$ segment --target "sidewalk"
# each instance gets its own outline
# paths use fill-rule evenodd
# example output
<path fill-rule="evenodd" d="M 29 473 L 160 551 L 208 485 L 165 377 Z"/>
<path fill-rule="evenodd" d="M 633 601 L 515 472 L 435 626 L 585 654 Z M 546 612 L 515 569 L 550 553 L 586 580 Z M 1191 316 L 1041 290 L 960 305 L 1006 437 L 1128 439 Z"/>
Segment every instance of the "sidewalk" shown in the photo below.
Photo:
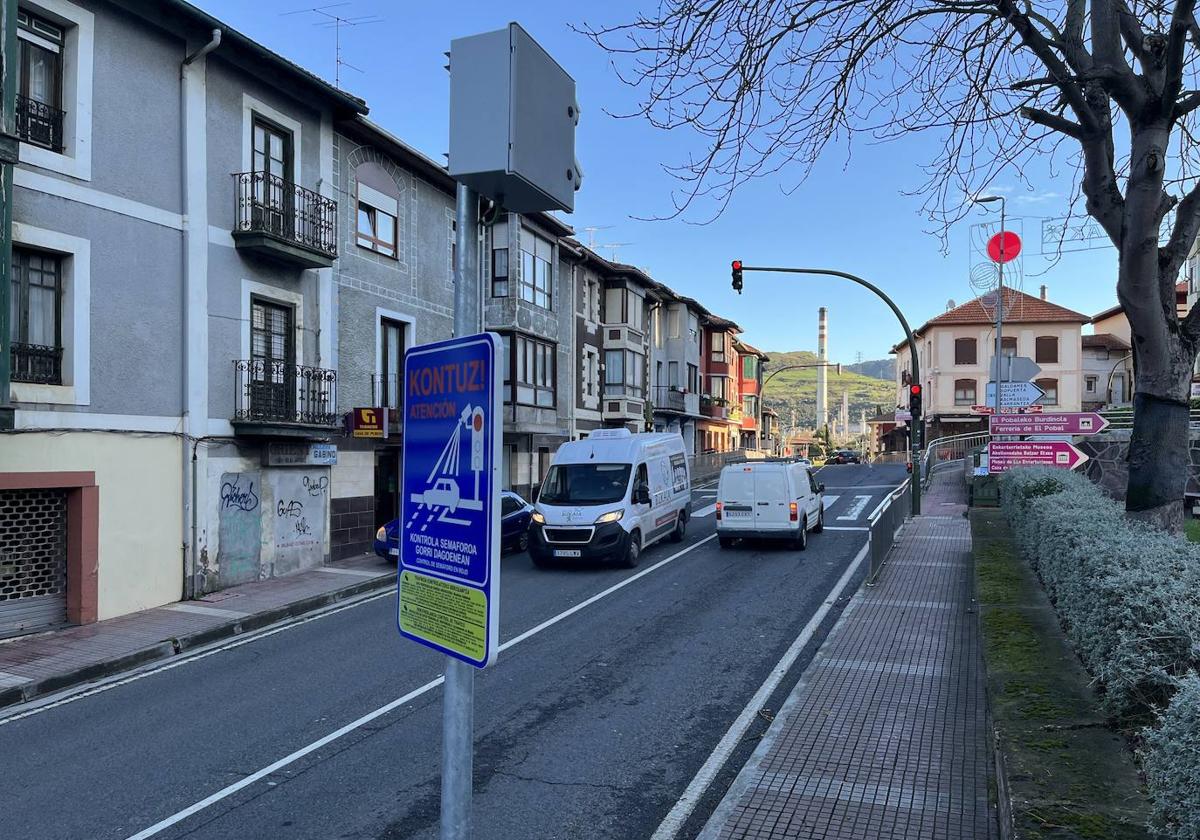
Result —
<path fill-rule="evenodd" d="M 775 840 L 790 838 L 996 838 L 997 820 L 989 795 L 990 762 L 987 735 L 983 662 L 972 596 L 971 537 L 966 511 L 966 491 L 961 470 L 936 474 L 923 502 L 928 514 L 907 523 L 875 587 L 863 588 L 852 600 L 700 835 L 701 840 Z"/>
<path fill-rule="evenodd" d="M 395 581 L 394 567 L 371 553 L 293 575 L 231 587 L 196 600 L 180 602 L 86 625 L 0 641 L 0 709 L 64 688 L 108 676 L 156 660 L 168 658 L 207 643 L 257 629 L 287 618 L 298 616 L 355 595 L 387 586 Z"/>

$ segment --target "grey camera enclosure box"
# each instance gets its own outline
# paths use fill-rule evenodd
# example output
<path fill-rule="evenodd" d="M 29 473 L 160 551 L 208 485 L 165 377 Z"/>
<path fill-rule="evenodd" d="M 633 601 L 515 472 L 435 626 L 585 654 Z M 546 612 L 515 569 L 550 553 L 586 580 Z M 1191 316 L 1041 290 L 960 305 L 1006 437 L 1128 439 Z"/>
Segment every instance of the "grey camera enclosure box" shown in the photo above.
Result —
<path fill-rule="evenodd" d="M 575 189 L 580 178 L 575 157 L 575 131 L 578 115 L 575 81 L 519 24 L 511 23 L 504 29 L 453 40 L 450 52 L 450 106 L 449 175 L 513 212 L 524 213 L 551 210 L 573 211 Z"/>

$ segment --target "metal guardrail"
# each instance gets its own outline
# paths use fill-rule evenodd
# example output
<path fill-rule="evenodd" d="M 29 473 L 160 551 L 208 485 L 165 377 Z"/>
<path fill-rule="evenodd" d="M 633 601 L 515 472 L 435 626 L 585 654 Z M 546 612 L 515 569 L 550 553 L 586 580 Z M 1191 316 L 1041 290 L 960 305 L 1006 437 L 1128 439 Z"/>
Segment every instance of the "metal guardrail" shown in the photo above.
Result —
<path fill-rule="evenodd" d="M 912 486 L 911 480 L 906 479 L 903 484 L 885 498 L 868 517 L 869 529 L 869 546 L 871 565 L 867 581 L 868 586 L 874 584 L 882 568 L 885 559 L 896 540 L 904 523 L 910 515 Z"/>
<path fill-rule="evenodd" d="M 939 467 L 961 461 L 971 451 L 988 443 L 991 437 L 989 432 L 978 431 L 939 438 L 929 442 L 926 448 L 921 465 L 920 476 L 923 482 L 927 482 L 934 471 Z"/>

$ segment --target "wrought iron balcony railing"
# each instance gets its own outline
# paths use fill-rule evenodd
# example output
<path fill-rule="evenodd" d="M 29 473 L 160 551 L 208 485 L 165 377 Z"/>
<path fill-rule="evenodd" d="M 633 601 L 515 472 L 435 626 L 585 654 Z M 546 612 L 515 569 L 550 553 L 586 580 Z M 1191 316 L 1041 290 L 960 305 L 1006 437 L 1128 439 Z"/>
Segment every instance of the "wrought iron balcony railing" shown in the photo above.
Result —
<path fill-rule="evenodd" d="M 15 115 L 16 131 L 20 140 L 60 152 L 64 149 L 63 131 L 65 112 L 58 108 L 19 94 L 16 97 L 16 110 Z"/>
<path fill-rule="evenodd" d="M 338 202 L 266 172 L 234 173 L 236 188 L 236 217 L 234 234 L 245 233 L 264 234 L 332 259 L 337 257 L 336 223 Z"/>
<path fill-rule="evenodd" d="M 669 411 L 681 413 L 685 413 L 685 393 L 676 386 L 656 386 L 654 394 L 654 405 L 656 409 L 663 411 Z"/>
<path fill-rule="evenodd" d="M 62 383 L 62 362 L 63 348 L 57 347 L 19 343 L 13 342 L 11 346 L 11 381 L 38 384 L 58 385 Z"/>
<path fill-rule="evenodd" d="M 282 423 L 334 427 L 340 425 L 337 410 L 337 371 L 260 359 L 234 360 L 236 382 L 234 422 L 266 423 Z"/>

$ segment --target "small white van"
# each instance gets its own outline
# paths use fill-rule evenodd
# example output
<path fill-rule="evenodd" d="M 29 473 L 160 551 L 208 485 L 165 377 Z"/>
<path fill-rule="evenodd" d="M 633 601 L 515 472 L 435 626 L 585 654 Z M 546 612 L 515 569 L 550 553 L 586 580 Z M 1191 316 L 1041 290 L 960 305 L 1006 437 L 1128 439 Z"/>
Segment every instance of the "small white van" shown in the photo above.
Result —
<path fill-rule="evenodd" d="M 737 538 L 751 538 L 788 540 L 800 551 L 807 547 L 808 532 L 821 533 L 824 523 L 823 484 L 819 483 L 808 467 L 796 462 L 752 462 L 725 466 L 720 473 L 716 506 L 717 534 L 721 548 L 729 548 Z"/>
<path fill-rule="evenodd" d="M 539 494 L 530 531 L 529 552 L 536 565 L 544 565 L 552 560 L 616 560 L 631 568 L 637 565 L 643 549 L 666 537 L 682 542 L 690 515 L 691 486 L 689 466 L 681 435 L 669 433 L 632 433 L 627 429 L 601 429 L 583 440 L 563 443 L 556 452 Z"/>

